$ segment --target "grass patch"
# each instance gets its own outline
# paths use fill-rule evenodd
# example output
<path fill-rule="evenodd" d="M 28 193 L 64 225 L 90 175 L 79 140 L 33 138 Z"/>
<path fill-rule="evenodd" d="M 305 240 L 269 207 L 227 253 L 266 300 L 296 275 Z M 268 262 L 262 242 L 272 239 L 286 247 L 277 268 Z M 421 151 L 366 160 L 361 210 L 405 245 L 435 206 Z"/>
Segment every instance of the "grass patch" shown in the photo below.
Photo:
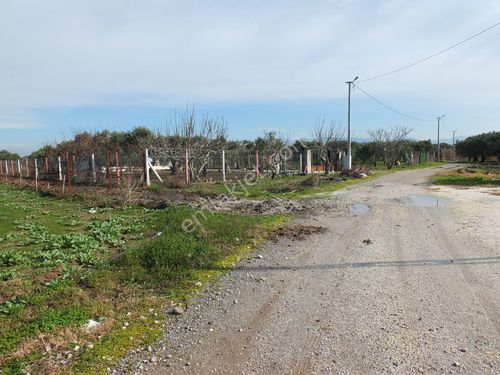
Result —
<path fill-rule="evenodd" d="M 500 169 L 494 165 L 484 166 L 474 166 L 464 168 L 462 167 L 457 169 L 439 173 L 433 177 L 432 182 L 437 185 L 472 186 L 500 186 Z"/>

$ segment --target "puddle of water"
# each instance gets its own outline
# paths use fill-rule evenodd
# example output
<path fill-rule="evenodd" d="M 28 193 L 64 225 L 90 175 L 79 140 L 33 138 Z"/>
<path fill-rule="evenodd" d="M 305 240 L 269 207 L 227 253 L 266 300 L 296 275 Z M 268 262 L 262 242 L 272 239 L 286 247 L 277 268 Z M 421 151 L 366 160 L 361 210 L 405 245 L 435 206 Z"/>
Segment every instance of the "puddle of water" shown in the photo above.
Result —
<path fill-rule="evenodd" d="M 359 202 L 360 203 L 354 203 L 351 207 L 350 211 L 352 215 L 357 216 L 359 216 L 367 214 L 370 210 L 369 206 L 367 204 Z"/>
<path fill-rule="evenodd" d="M 408 205 L 416 206 L 421 207 L 443 207 L 449 205 L 447 200 L 440 199 L 430 195 L 410 195 L 401 199 L 402 202 Z"/>

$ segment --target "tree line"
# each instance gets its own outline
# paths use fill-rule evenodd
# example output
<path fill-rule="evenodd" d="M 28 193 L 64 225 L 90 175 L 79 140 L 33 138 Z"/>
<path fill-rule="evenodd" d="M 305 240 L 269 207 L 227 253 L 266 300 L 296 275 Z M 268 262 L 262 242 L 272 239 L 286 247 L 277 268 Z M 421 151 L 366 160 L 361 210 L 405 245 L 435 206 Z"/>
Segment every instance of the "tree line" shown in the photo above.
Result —
<path fill-rule="evenodd" d="M 456 143 L 456 151 L 459 156 L 467 157 L 471 161 L 477 161 L 484 162 L 489 157 L 496 157 L 498 162 L 500 159 L 500 131 L 491 131 L 493 132 L 484 133 L 472 136 Z"/>

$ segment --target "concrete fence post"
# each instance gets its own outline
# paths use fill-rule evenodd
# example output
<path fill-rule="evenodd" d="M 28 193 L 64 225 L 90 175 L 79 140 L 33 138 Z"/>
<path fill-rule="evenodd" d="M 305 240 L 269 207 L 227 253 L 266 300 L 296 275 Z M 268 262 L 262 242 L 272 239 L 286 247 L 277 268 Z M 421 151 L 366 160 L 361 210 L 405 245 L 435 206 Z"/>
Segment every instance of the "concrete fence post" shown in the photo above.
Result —
<path fill-rule="evenodd" d="M 308 149 L 306 152 L 306 174 L 312 174 L 312 150 Z"/>
<path fill-rule="evenodd" d="M 21 162 L 18 158 L 18 164 L 17 162 L 18 166 L 19 177 L 21 180 L 22 176 L 21 163 Z"/>

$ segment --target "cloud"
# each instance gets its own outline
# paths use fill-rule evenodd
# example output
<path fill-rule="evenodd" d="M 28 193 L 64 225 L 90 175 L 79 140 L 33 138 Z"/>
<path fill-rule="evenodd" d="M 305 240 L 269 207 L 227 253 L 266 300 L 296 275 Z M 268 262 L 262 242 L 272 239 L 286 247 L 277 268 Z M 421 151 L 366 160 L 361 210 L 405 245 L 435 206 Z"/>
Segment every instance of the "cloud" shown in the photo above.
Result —
<path fill-rule="evenodd" d="M 28 109 L 18 108 L 13 108 L 1 106 L 0 109 L 0 129 L 10 129 L 14 130 L 29 129 L 38 129 L 44 126 L 43 122 L 39 120 L 36 114 L 32 111 Z"/>
<path fill-rule="evenodd" d="M 471 1 L 361 1 L 255 1 L 249 2 L 217 1 L 117 1 L 11 1 L 0 2 L 0 46 L 3 56 L 0 62 L 0 103 L 12 106 L 66 106 L 140 103 L 145 105 L 182 104 L 188 102 L 318 99 L 343 97 L 345 93 L 344 81 L 356 75 L 367 76 L 393 69 L 454 43 L 497 21 L 500 16 L 500 2 L 485 0 L 480 8 Z M 446 55 L 387 79 L 366 83 L 367 88 L 384 97 L 423 97 L 446 102 L 459 101 L 474 103 L 484 100 L 495 104 L 500 98 L 500 76 L 496 73 L 500 50 L 498 46 L 499 28 Z"/>

